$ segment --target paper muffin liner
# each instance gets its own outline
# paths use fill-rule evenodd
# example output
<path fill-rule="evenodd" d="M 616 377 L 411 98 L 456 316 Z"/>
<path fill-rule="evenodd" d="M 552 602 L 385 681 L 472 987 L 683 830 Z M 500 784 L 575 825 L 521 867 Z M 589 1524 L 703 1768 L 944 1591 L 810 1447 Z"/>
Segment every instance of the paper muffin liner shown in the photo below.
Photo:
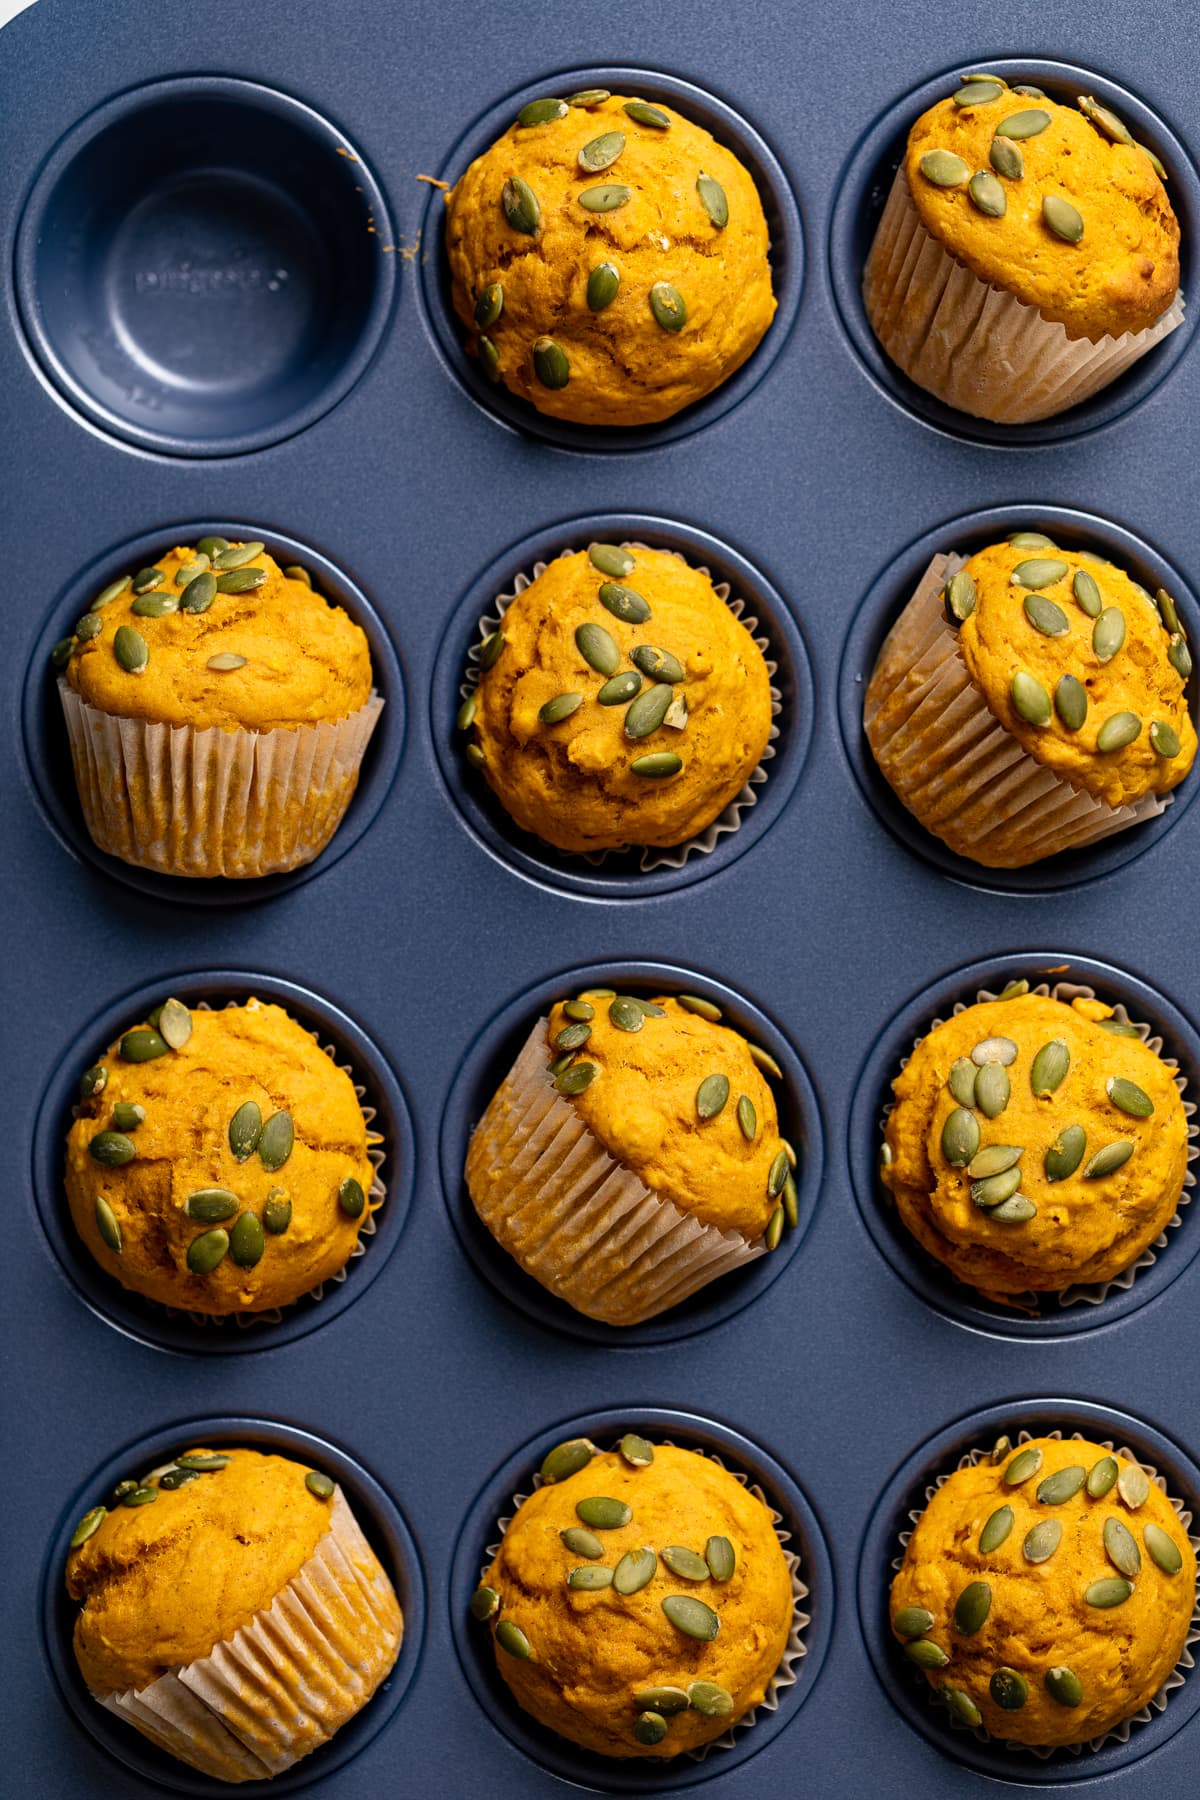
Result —
<path fill-rule="evenodd" d="M 600 867 L 611 857 L 637 849 L 641 873 L 648 873 L 662 868 L 681 869 L 692 855 L 710 855 L 722 837 L 740 829 L 744 814 L 757 804 L 756 788 L 768 781 L 767 765 L 776 756 L 775 741 L 779 736 L 778 718 L 782 710 L 782 694 L 775 680 L 779 666 L 770 654 L 770 639 L 760 631 L 759 619 L 747 612 L 745 601 L 734 595 L 728 582 L 713 582 L 714 591 L 749 632 L 764 657 L 770 684 L 771 721 L 768 742 L 758 763 L 735 798 L 703 831 L 675 846 L 625 846 L 621 849 L 583 853 L 555 852 L 594 867 Z M 511 603 L 548 569 L 548 562 L 539 560 L 528 573 L 520 572 L 514 579 L 512 590 L 496 596 L 489 611 L 478 619 L 477 634 L 468 652 L 468 669 L 458 692 L 465 700 L 479 683 L 478 655 L 481 643 L 498 630 Z M 711 571 L 704 564 L 687 565 L 711 580 Z M 563 558 L 577 553 L 578 546 L 565 548 L 558 554 Z M 634 541 L 631 548 L 645 550 L 653 547 Z M 680 552 L 671 552 L 680 561 L 687 562 Z"/>
<path fill-rule="evenodd" d="M 995 1740 L 984 1726 L 971 1727 L 947 1711 L 944 1718 L 952 1730 L 971 1733 L 981 1743 L 999 1742 L 1011 1753 L 1029 1752 L 1044 1761 L 1062 1753 L 1077 1757 L 1087 1751 L 1096 1752 L 1108 1743 L 1123 1744 L 1129 1741 L 1133 1727 L 1150 1723 L 1155 1713 L 1163 1713 L 1171 1695 L 1179 1689 L 1195 1666 L 1193 1648 L 1200 1640 L 1200 1590 L 1181 1654 L 1173 1670 L 1145 1707 L 1097 1738 L 1070 1745 L 1038 1746 L 1007 1740 Z M 1081 1431 L 1070 1432 L 1070 1441 L 1098 1441 L 1105 1451 L 1140 1467 L 1151 1482 L 1165 1494 L 1184 1529 L 1195 1553 L 1200 1557 L 1200 1536 L 1192 1530 L 1193 1516 L 1183 1501 L 1170 1493 L 1165 1479 L 1130 1448 L 1107 1439 L 1089 1440 Z M 952 1474 L 990 1459 L 991 1446 L 973 1448 L 960 1456 L 953 1469 L 942 1472 L 925 1489 L 926 1506 Z M 1060 1430 L 1034 1434 L 1023 1428 L 1013 1442 L 1014 1451 L 1036 1436 L 1062 1441 L 1064 1433 Z M 901 1551 L 890 1563 L 894 1573 L 900 1570 L 913 1529 L 898 1533 Z M 917 1507 L 908 1514 L 914 1529 L 925 1509 Z M 936 1691 L 925 1682 L 932 1704 L 937 1705 Z"/>
<path fill-rule="evenodd" d="M 1175 1213 L 1158 1236 L 1126 1268 L 1104 1283 L 1074 1284 L 1060 1290 L 1045 1290 L 1003 1295 L 1003 1303 L 1017 1310 L 1040 1315 L 1042 1303 L 1052 1299 L 1060 1309 L 1080 1304 L 1099 1305 L 1112 1291 L 1127 1291 L 1141 1272 L 1155 1265 L 1168 1240 L 1168 1234 L 1182 1223 L 1182 1209 L 1190 1203 L 1197 1180 L 1192 1166 L 1200 1155 L 1200 1125 L 1197 1121 L 1197 1104 L 1187 1098 L 1187 1081 L 1173 1056 L 1163 1054 L 1163 1040 L 1148 1023 L 1132 1019 L 1122 1001 L 1113 1005 L 1113 1016 L 1119 1023 L 1132 1025 L 1144 1043 L 1174 1072 L 1173 1079 L 1182 1100 L 1188 1135 L 1187 1164 Z M 1092 986 L 1065 981 L 1031 984 L 1029 992 L 1069 1004 L 1076 998 L 1091 1000 L 1099 998 Z M 975 1294 L 980 1291 L 918 1245 L 917 1249 L 960 1287 Z M 975 995 L 975 1004 L 998 1000 L 1000 993 L 981 988 Z M 935 1016 L 926 1031 L 914 1039 L 914 1050 L 931 1031 L 947 1021 Z M 889 1100 L 882 1113 L 881 1130 L 885 1129 L 895 1103 Z M 956 1001 L 951 1016 L 964 1012 L 969 1002 Z M 892 1194 L 880 1183 L 888 1205 L 894 1206 Z M 900 1072 L 908 1065 L 908 1056 L 900 1060 Z"/>
<path fill-rule="evenodd" d="M 1070 338 L 1063 324 L 1045 318 L 1036 308 L 976 276 L 929 233 L 921 221 L 902 163 L 897 171 L 863 272 L 863 298 L 871 325 L 885 352 L 911 380 L 946 404 L 971 415 L 1006 424 L 1028 423 L 1060 414 L 1104 388 L 1183 323 L 1184 299 L 1180 289 L 1165 313 L 1150 327 L 1116 337 Z"/>
<path fill-rule="evenodd" d="M 137 867 L 177 876 L 245 879 L 289 871 L 312 861 L 333 837 L 355 791 L 361 763 L 384 703 L 378 692 L 344 720 L 267 731 L 176 726 L 107 713 L 87 703 L 61 674 L 56 682 L 66 722 L 77 787 L 87 829 L 99 849 Z"/>
<path fill-rule="evenodd" d="M 782 1516 L 772 1505 L 762 1487 L 713 1451 L 696 1450 L 731 1475 L 763 1504 L 769 1514 L 789 1570 L 793 1599 L 792 1623 L 782 1657 L 761 1702 L 732 1723 L 722 1735 L 705 1744 L 679 1752 L 690 1761 L 700 1763 L 714 1750 L 734 1748 L 737 1733 L 749 1728 L 760 1715 L 769 1715 L 778 1710 L 782 1695 L 798 1681 L 798 1666 L 808 1651 L 803 1636 L 812 1619 L 802 1606 L 811 1591 L 801 1577 L 801 1557 L 792 1544 L 792 1535 L 784 1526 Z M 517 1493 L 512 1496 L 512 1513 L 498 1519 L 499 1538 L 487 1546 L 479 1580 L 485 1576 L 515 1515 L 530 1495 Z M 540 1473 L 535 1473 L 530 1484 L 531 1493 L 544 1486 Z M 668 1437 L 660 1441 L 669 1447 L 695 1448 L 689 1445 L 678 1446 Z"/>
<path fill-rule="evenodd" d="M 400 1608 L 387 1575 L 367 1541 L 339 1487 L 331 1498 L 329 1529 L 306 1562 L 268 1605 L 203 1657 L 164 1674 L 144 1688 L 98 1697 L 101 1705 L 176 1758 L 222 1781 L 239 1782 L 276 1776 L 327 1741 L 368 1702 L 397 1660 L 404 1627 Z"/>
<path fill-rule="evenodd" d="M 942 600 L 945 583 L 966 559 L 951 553 L 935 555 L 885 640 L 868 683 L 864 706 L 864 727 L 875 760 L 893 792 L 918 822 L 955 852 L 987 867 L 1018 868 L 1068 849 L 1077 849 L 1161 815 L 1173 796 L 1149 794 L 1135 802 L 1114 807 L 1086 793 L 1040 762 L 997 720 L 967 668 L 956 632 L 946 620 Z"/>
<path fill-rule="evenodd" d="M 536 1023 L 473 1134 L 467 1160 L 467 1185 L 478 1216 L 500 1245 L 543 1287 L 588 1317 L 618 1326 L 639 1324 L 682 1302 L 709 1282 L 764 1255 L 766 1244 L 701 1222 L 652 1190 L 607 1152 L 553 1083 L 545 1017 Z"/>

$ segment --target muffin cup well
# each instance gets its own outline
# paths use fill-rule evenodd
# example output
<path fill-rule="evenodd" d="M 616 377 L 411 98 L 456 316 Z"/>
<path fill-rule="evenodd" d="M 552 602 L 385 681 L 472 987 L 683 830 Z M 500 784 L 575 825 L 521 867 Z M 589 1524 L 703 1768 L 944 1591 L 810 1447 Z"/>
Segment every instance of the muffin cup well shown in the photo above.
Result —
<path fill-rule="evenodd" d="M 57 686 L 65 717 L 80 800 L 89 834 L 100 849 L 138 867 L 178 876 L 249 878 L 285 872 L 311 862 L 333 837 L 354 793 L 361 763 L 384 703 L 378 692 L 344 720 L 260 732 L 179 726 L 110 714 L 92 707 L 59 675 Z"/>
<path fill-rule="evenodd" d="M 369 1700 L 396 1662 L 404 1629 L 400 1609 L 387 1576 L 338 1487 L 332 1497 L 329 1529 L 303 1566 L 267 1607 L 201 1659 L 167 1672 L 143 1689 L 104 1696 L 99 1702 L 171 1755 L 218 1779 L 235 1782 L 275 1776 L 321 1745 Z"/>
<path fill-rule="evenodd" d="M 1015 1753 L 1028 1753 L 1044 1761 L 1062 1753 L 1077 1757 L 1086 1751 L 1096 1752 L 1105 1744 L 1126 1744 L 1135 1725 L 1150 1723 L 1154 1713 L 1164 1711 L 1171 1695 L 1183 1685 L 1186 1675 L 1196 1667 L 1192 1649 L 1200 1640 L 1200 1600 L 1199 1596 L 1182 1652 L 1171 1674 L 1145 1707 L 1098 1738 L 1063 1746 L 1039 1746 L 1004 1740 L 1004 1748 Z M 1196 1553 L 1200 1556 L 1200 1537 L 1192 1530 L 1193 1516 L 1183 1501 L 1170 1494 L 1166 1482 L 1151 1465 L 1144 1463 L 1134 1450 L 1111 1439 L 1099 1439 L 1101 1446 L 1108 1452 L 1142 1468 L 1146 1476 L 1167 1496 Z M 940 1474 L 926 1487 L 925 1500 L 927 1505 L 954 1472 L 980 1464 L 990 1457 L 991 1450 L 977 1447 L 961 1454 L 953 1468 Z M 996 1741 L 984 1726 L 970 1727 L 952 1714 L 946 1714 L 950 1729 L 970 1733 L 982 1744 Z M 1014 1450 L 1037 1435 L 1062 1440 L 1064 1433 L 1058 1430 L 1035 1434 L 1023 1428 L 1014 1440 Z M 902 1530 L 899 1534 L 901 1552 L 892 1559 L 892 1571 L 899 1572 L 913 1530 Z M 925 1509 L 919 1507 L 908 1514 L 914 1529 Z M 1087 1441 L 1079 1430 L 1069 1433 L 1072 1440 Z M 929 1699 L 936 1704 L 937 1696 L 929 1686 Z"/>
<path fill-rule="evenodd" d="M 1107 386 L 1183 322 L 1184 302 L 1181 289 L 1166 312 L 1150 328 L 1116 337 L 1070 339 L 1063 324 L 1046 319 L 1036 308 L 980 278 L 953 257 L 922 225 L 902 163 L 897 171 L 863 273 L 863 297 L 869 321 L 885 352 L 910 379 L 950 407 L 997 423 L 1022 424 L 1058 415 Z"/>
<path fill-rule="evenodd" d="M 721 836 L 738 831 L 744 814 L 758 802 L 754 789 L 768 780 L 767 764 L 776 756 L 774 742 L 779 736 L 778 718 L 782 709 L 782 694 L 775 682 L 778 666 L 771 656 L 768 636 L 760 634 L 758 618 L 747 614 L 745 601 L 734 595 L 727 581 L 713 582 L 714 592 L 747 629 L 764 658 L 770 683 L 771 723 L 768 742 L 760 760 L 735 798 L 703 831 L 675 846 L 640 846 L 639 865 L 643 874 L 658 869 L 681 869 L 692 855 L 708 855 L 715 849 Z M 480 617 L 477 637 L 469 652 L 470 664 L 459 692 L 464 699 L 473 692 L 479 681 L 478 655 L 481 644 L 499 630 L 508 607 L 549 567 L 545 561 L 537 561 L 529 572 L 516 575 L 511 591 L 497 595 L 489 612 Z M 584 854 L 578 859 L 597 868 L 619 851 L 597 851 Z M 580 546 L 568 546 L 558 553 L 563 557 L 576 554 Z M 699 573 L 711 579 L 711 571 L 702 564 L 691 565 Z M 651 549 L 649 545 L 634 541 L 633 549 Z M 685 561 L 680 552 L 670 552 Z"/>
<path fill-rule="evenodd" d="M 946 580 L 966 560 L 952 553 L 935 556 L 883 644 L 869 682 L 864 705 L 864 729 L 879 768 L 898 799 L 930 831 L 957 853 L 989 868 L 1017 868 L 1069 849 L 1077 849 L 1161 815 L 1172 796 L 1149 794 L 1135 802 L 1113 808 L 1078 789 L 1030 755 L 996 719 L 968 670 L 955 632 L 945 618 L 941 596 Z"/>

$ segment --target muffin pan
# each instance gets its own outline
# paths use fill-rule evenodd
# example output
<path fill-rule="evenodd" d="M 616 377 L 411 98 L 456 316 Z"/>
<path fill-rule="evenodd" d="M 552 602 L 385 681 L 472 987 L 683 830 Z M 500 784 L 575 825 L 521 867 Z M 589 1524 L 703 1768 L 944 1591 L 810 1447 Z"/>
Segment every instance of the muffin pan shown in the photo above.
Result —
<path fill-rule="evenodd" d="M 7 400 L 4 717 L 15 778 L 2 783 L 12 1215 L 2 1268 L 13 1347 L 6 1526 L 13 1559 L 10 1792 L 87 1800 L 220 1789 L 153 1754 L 86 1697 L 74 1669 L 61 1567 L 71 1525 L 115 1477 L 199 1436 L 290 1448 L 339 1476 L 396 1580 L 408 1622 L 401 1665 L 367 1710 L 276 1786 L 363 1800 L 388 1792 L 520 1798 L 703 1785 L 716 1797 L 857 1796 L 880 1786 L 971 1799 L 990 1777 L 1024 1790 L 1118 1776 L 1132 1800 L 1192 1800 L 1200 1742 L 1197 1672 L 1124 1745 L 1036 1760 L 954 1730 L 896 1660 L 884 1629 L 889 1566 L 913 1498 L 972 1444 L 1035 1425 L 1128 1442 L 1188 1506 L 1200 1507 L 1200 1403 L 1192 1381 L 1200 1210 L 1189 1205 L 1152 1266 L 1099 1303 L 1007 1317 L 941 1277 L 894 1233 L 873 1175 L 890 1073 L 931 1017 L 979 989 L 1061 968 L 1150 1024 L 1200 1085 L 1200 976 L 1190 920 L 1200 846 L 1194 771 L 1161 819 L 1073 858 L 1001 875 L 953 860 L 897 806 L 864 751 L 860 702 L 877 644 L 933 551 L 1036 527 L 1097 548 L 1151 586 L 1166 583 L 1200 642 L 1200 529 L 1183 498 L 1200 382 L 1190 323 L 1200 215 L 1188 84 L 1200 20 L 1063 1 L 1048 41 L 1044 8 L 1011 0 L 998 69 L 1073 93 L 1071 63 L 1014 59 L 1021 45 L 1071 56 L 1165 158 L 1184 237 L 1185 324 L 1111 390 L 1049 426 L 1001 431 L 941 413 L 883 366 L 860 313 L 860 265 L 904 126 L 960 70 L 990 66 L 995 13 L 876 7 L 805 14 L 802 34 L 696 0 L 684 19 L 622 1 L 566 27 L 524 0 L 488 22 L 453 0 L 416 29 L 382 0 L 328 10 L 305 0 L 235 10 L 211 0 L 41 2 L 5 29 L 0 67 L 0 227 L 8 252 L 0 388 Z M 452 179 L 526 99 L 587 84 L 661 96 L 726 142 L 752 170 L 771 221 L 778 315 L 758 350 L 727 385 L 662 427 L 588 432 L 546 420 L 476 379 L 447 303 L 438 180 Z M 385 709 L 346 821 L 316 863 L 265 883 L 185 883 L 116 864 L 92 848 L 78 811 L 47 653 L 98 588 L 157 548 L 207 531 L 263 538 L 364 625 Z M 801 1547 L 807 1652 L 779 1706 L 697 1763 L 609 1766 L 535 1730 L 497 1680 L 464 1605 L 499 1515 L 553 1441 L 632 1428 L 713 1451 L 762 1483 Z M 574 984 L 613 976 L 642 993 L 661 986 L 711 995 L 779 1060 L 782 1128 L 800 1150 L 800 1226 L 769 1256 L 645 1327 L 619 1333 L 563 1311 L 483 1234 L 462 1186 L 467 1136 L 538 1008 Z M 119 1025 L 168 994 L 215 1003 L 253 991 L 279 1001 L 339 1050 L 384 1121 L 388 1201 L 346 1280 L 269 1325 L 204 1327 L 145 1308 L 95 1269 L 71 1236 L 62 1188 L 63 1143 L 78 1074 Z M 781 699 L 775 754 L 739 829 L 676 869 L 560 858 L 518 835 L 463 763 L 452 721 L 476 622 L 521 571 L 569 546 L 619 535 L 679 550 L 730 584 L 767 636 Z"/>

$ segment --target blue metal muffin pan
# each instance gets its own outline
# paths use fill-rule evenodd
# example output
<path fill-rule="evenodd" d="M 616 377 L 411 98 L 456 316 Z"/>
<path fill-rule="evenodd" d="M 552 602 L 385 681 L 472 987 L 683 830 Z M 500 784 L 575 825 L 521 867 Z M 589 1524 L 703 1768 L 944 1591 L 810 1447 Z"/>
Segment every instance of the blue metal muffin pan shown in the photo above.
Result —
<path fill-rule="evenodd" d="M 212 0 L 41 0 L 0 36 L 0 232 L 7 249 L 0 370 L 6 429 L 3 833 L 11 1215 L 1 1267 L 10 1356 L 5 1523 L 9 1557 L 6 1793 L 70 1800 L 220 1791 L 124 1731 L 80 1690 L 59 1581 L 70 1524 L 124 1471 L 200 1435 L 288 1447 L 339 1474 L 400 1583 L 410 1634 L 397 1674 L 362 1716 L 279 1785 L 346 1800 L 703 1787 L 721 1800 L 853 1799 L 878 1787 L 967 1799 L 1116 1780 L 1133 1800 L 1192 1800 L 1200 1767 L 1197 1675 L 1122 1749 L 1037 1762 L 955 1733 L 896 1664 L 883 1627 L 888 1566 L 906 1506 L 966 1445 L 1024 1425 L 1124 1434 L 1200 1512 L 1200 1400 L 1193 1380 L 1199 1219 L 1188 1209 L 1154 1267 L 1100 1305 L 1011 1321 L 946 1281 L 895 1234 L 872 1176 L 890 1068 L 931 1015 L 980 987 L 1062 965 L 1153 1023 L 1199 1081 L 1200 957 L 1191 901 L 1200 851 L 1195 772 L 1160 823 L 1014 876 L 958 863 L 901 811 L 871 772 L 856 711 L 875 648 L 931 553 L 1039 522 L 1170 586 L 1197 635 L 1200 535 L 1187 484 L 1200 381 L 1189 322 L 1096 402 L 1044 428 L 990 432 L 906 389 L 863 336 L 857 274 L 905 123 L 962 69 L 996 66 L 1070 93 L 1075 65 L 1165 156 L 1192 280 L 1198 224 L 1194 89 L 1200 22 L 1165 4 L 946 9 L 905 1 L 742 15 L 706 0 L 670 14 L 626 1 L 574 15 L 515 0 L 506 11 L 284 0 L 244 9 Z M 527 96 L 578 87 L 583 76 L 666 98 L 707 125 L 754 170 L 772 221 L 779 315 L 761 347 L 729 384 L 665 427 L 587 434 L 546 421 L 478 382 L 447 304 L 439 191 Z M 189 884 L 138 874 L 91 848 L 75 800 L 46 652 L 113 572 L 202 529 L 241 527 L 304 562 L 367 628 L 386 706 L 347 820 L 314 866 L 267 882 Z M 498 1513 L 549 1443 L 579 1427 L 614 1433 L 624 1420 L 757 1471 L 802 1544 L 811 1652 L 780 1710 L 695 1766 L 608 1766 L 532 1729 L 499 1686 L 462 1604 Z M 479 1232 L 460 1182 L 467 1131 L 542 1002 L 610 969 L 631 984 L 711 992 L 779 1057 L 782 1118 L 801 1151 L 801 1228 L 770 1258 L 645 1328 L 621 1335 L 560 1311 Z M 77 1074 L 123 1020 L 172 991 L 213 1000 L 257 990 L 329 1033 L 380 1105 L 389 1152 L 381 1227 L 338 1291 L 258 1328 L 202 1330 L 141 1307 L 80 1255 L 61 1195 L 61 1148 Z M 756 609 L 782 672 L 779 750 L 740 831 L 676 871 L 568 862 L 517 834 L 467 773 L 451 735 L 454 701 L 474 623 L 514 574 L 602 526 L 704 560 Z"/>

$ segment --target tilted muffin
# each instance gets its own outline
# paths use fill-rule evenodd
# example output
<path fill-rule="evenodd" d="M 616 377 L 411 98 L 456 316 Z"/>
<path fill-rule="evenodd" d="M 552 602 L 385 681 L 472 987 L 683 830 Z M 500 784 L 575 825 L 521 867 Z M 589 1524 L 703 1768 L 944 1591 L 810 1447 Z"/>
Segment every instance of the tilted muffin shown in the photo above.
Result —
<path fill-rule="evenodd" d="M 1020 867 L 1113 834 L 1157 815 L 1191 768 L 1198 745 L 1186 691 L 1193 661 L 1174 602 L 1162 588 L 1155 599 L 1118 566 L 1090 552 L 1056 546 L 1044 533 L 1023 531 L 979 551 L 954 571 L 952 559 L 937 556 L 884 643 L 867 688 L 863 713 L 867 738 L 882 773 L 907 809 L 954 852 L 989 867 Z"/>
<path fill-rule="evenodd" d="M 771 689 L 766 662 L 751 633 L 715 591 L 711 578 L 672 553 L 640 547 L 593 544 L 589 549 L 556 558 L 508 604 L 501 626 L 481 647 L 479 683 L 460 714 L 460 724 L 472 733 L 467 754 L 517 825 L 559 849 L 581 854 L 639 845 L 676 846 L 698 836 L 736 800 L 759 763 L 771 734 Z"/>
<path fill-rule="evenodd" d="M 1137 1464 L 1082 1439 L 1033 1438 L 1015 1451 L 1002 1439 L 998 1458 L 958 1469 L 935 1492 L 913 1531 L 890 1593 L 891 1630 L 958 1718 L 1003 1739 L 1035 1746 L 1073 1745 L 1100 1738 L 1139 1712 L 1162 1687 L 1184 1648 L 1196 1600 L 1196 1559 L 1184 1525 L 1167 1496 Z"/>
<path fill-rule="evenodd" d="M 245 878 L 286 871 L 313 860 L 331 839 L 354 793 L 363 756 L 384 702 L 373 690 L 369 643 L 360 625 L 313 590 L 309 574 L 296 564 L 281 570 L 260 542 L 231 543 L 207 536 L 196 546 L 177 546 L 143 570 L 107 586 L 52 653 L 86 825 L 97 846 L 127 862 L 169 874 Z"/>
<path fill-rule="evenodd" d="M 539 1020 L 471 1138 L 466 1165 L 467 1186 L 480 1220 L 526 1273 L 585 1315 L 618 1325 L 636 1324 L 677 1304 L 713 1279 L 776 1248 L 785 1225 L 798 1221 L 793 1150 L 779 1134 L 775 1103 L 762 1071 L 780 1076 L 774 1060 L 721 1021 L 720 1010 L 707 1000 L 688 995 L 647 1000 L 594 988 L 551 1009 L 549 1020 Z"/>
<path fill-rule="evenodd" d="M 83 1242 L 101 1267 L 133 1291 L 178 1310 L 217 1315 L 285 1307 L 344 1268 L 372 1208 L 368 1199 L 376 1173 L 367 1153 L 371 1138 L 351 1078 L 283 1008 L 251 998 L 244 1005 L 190 1012 L 174 999 L 123 1034 L 82 1078 L 80 1104 L 67 1142 L 66 1187 L 72 1218 Z"/>
<path fill-rule="evenodd" d="M 885 351 L 913 381 L 949 405 L 990 420 L 1015 424 L 1057 415 L 1108 384 L 1183 321 L 1179 281 L 1179 227 L 1164 186 L 1166 171 L 1111 110 L 1085 94 L 1070 106 L 1024 84 L 1009 88 L 1000 76 L 966 75 L 957 91 L 933 104 L 914 124 L 866 265 L 863 291 L 869 319 Z"/>
<path fill-rule="evenodd" d="M 704 130 L 668 107 L 594 90 L 565 100 L 535 100 L 491 147 L 472 163 L 448 196 L 447 238 L 454 305 L 486 374 L 543 412 L 584 424 L 626 426 L 662 421 L 712 391 L 747 360 L 775 314 L 764 212 L 753 180 L 740 161 Z"/>
<path fill-rule="evenodd" d="M 896 1100 L 888 1119 L 881 1173 L 904 1224 L 922 1246 L 961 1279 L 988 1295 L 1002 1296 L 1107 1282 L 1133 1264 L 1175 1215 L 1187 1168 L 1188 1122 L 1173 1070 L 1102 1002 L 1081 997 L 1068 1004 L 1032 992 L 973 1005 L 931 1029 L 892 1084 Z"/>
<path fill-rule="evenodd" d="M 545 1726 L 587 1749 L 610 1757 L 669 1757 L 708 1744 L 761 1702 L 780 1667 L 792 1628 L 795 1607 L 790 1572 L 766 1506 L 733 1475 L 707 1456 L 629 1435 L 610 1453 L 577 1438 L 554 1448 L 542 1466 L 543 1484 L 519 1506 L 471 1604 L 475 1619 L 490 1623 L 498 1669 L 519 1705 Z"/>
<path fill-rule="evenodd" d="M 169 1754 L 220 1780 L 238 1782 L 275 1776 L 324 1743 L 366 1704 L 397 1661 L 404 1623 L 391 1582 L 360 1529 L 342 1491 L 329 1476 L 285 1457 L 244 1449 L 192 1448 L 146 1476 L 122 1481 L 107 1502 L 86 1513 L 72 1536 L 66 1571 L 67 1592 L 81 1607 L 74 1629 L 74 1652 L 86 1685 L 99 1702 Z"/>

